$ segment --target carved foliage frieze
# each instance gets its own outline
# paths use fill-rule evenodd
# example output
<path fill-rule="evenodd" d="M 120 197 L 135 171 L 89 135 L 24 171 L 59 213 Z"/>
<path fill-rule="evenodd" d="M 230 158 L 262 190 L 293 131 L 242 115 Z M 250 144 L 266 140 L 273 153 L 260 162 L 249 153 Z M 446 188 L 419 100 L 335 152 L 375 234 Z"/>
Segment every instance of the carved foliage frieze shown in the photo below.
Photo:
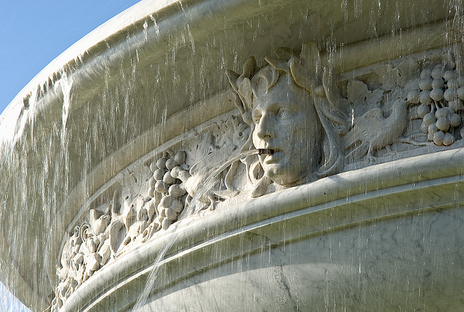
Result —
<path fill-rule="evenodd" d="M 308 183 L 336 173 L 377 163 L 462 145 L 464 134 L 462 125 L 464 93 L 464 80 L 457 50 L 453 47 L 410 56 L 345 73 L 335 73 L 330 64 L 324 64 L 316 44 L 307 42 L 299 53 L 287 48 L 277 49 L 276 58 L 266 58 L 263 66 L 259 67 L 253 56 L 246 62 L 241 73 L 228 72 L 228 79 L 238 98 L 237 109 L 190 132 L 164 149 L 158 150 L 116 176 L 112 185 L 100 193 L 92 203 L 85 207 L 86 217 L 80 220 L 63 243 L 58 270 L 59 280 L 52 310 L 58 310 L 72 293 L 94 274 L 129 250 L 144 243 L 193 214 L 201 215 L 227 206 L 228 200 L 242 201 L 303 183 Z"/>

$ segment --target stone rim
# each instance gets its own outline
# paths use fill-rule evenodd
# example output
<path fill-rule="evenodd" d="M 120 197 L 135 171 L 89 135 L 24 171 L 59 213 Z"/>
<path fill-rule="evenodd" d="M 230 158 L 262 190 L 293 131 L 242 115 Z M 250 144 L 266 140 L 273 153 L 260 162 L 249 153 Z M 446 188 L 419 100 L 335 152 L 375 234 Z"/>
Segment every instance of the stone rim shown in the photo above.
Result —
<path fill-rule="evenodd" d="M 320 235 L 330 231 L 335 231 L 361 223 L 424 212 L 432 210 L 456 207 L 464 201 L 464 193 L 458 191 L 464 184 L 464 177 L 459 166 L 464 160 L 464 149 L 439 152 L 429 155 L 418 156 L 343 173 L 319 180 L 313 183 L 292 188 L 263 196 L 238 205 L 214 212 L 200 219 L 194 218 L 180 221 L 178 226 L 156 235 L 148 242 L 123 256 L 94 275 L 72 294 L 63 307 L 64 312 L 76 310 L 90 311 L 109 300 L 116 294 L 135 287 L 137 279 L 145 280 L 152 267 L 151 263 L 158 253 L 165 245 L 177 227 L 178 237 L 176 242 L 160 265 L 165 266 L 183 257 L 195 258 L 195 254 L 203 252 L 204 248 L 214 249 L 214 245 L 231 244 L 247 233 L 260 233 L 276 244 L 310 235 Z M 287 224 L 286 228 L 292 228 L 291 224 L 303 216 L 312 220 L 314 227 L 296 232 L 296 236 L 282 237 L 280 232 L 275 233 L 275 228 Z M 249 253 L 260 248 L 262 242 L 258 240 L 247 249 L 228 254 L 205 267 L 197 263 L 191 265 L 196 268 L 200 267 L 206 270 L 215 264 Z M 377 204 L 384 209 L 369 210 L 373 203 Z M 178 275 L 174 280 L 181 280 L 184 275 Z M 438 168 L 436 162 L 447 164 Z M 326 224 L 317 222 L 321 218 L 327 222 Z M 416 201 L 417 196 L 421 197 L 421 203 Z M 453 193 L 455 196 L 439 196 Z M 135 302 L 131 301 L 124 308 L 128 307 Z M 431 204 L 421 207 L 422 202 Z M 209 239 L 205 233 L 213 234 Z M 400 198 L 400 202 L 392 203 Z M 334 190 L 328 194 L 327 190 Z"/>

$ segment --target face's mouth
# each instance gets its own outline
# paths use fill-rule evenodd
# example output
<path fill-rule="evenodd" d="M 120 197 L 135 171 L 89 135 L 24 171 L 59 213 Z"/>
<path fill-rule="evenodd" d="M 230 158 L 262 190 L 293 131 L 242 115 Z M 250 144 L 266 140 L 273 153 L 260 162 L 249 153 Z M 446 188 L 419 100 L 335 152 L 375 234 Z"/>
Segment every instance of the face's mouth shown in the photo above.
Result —
<path fill-rule="evenodd" d="M 270 155 L 274 154 L 275 150 L 271 149 L 258 149 L 258 155 Z"/>
<path fill-rule="evenodd" d="M 258 155 L 261 163 L 266 165 L 270 165 L 274 164 L 278 162 L 285 156 L 282 150 L 274 148 L 270 147 L 272 148 L 268 148 L 258 149 Z"/>

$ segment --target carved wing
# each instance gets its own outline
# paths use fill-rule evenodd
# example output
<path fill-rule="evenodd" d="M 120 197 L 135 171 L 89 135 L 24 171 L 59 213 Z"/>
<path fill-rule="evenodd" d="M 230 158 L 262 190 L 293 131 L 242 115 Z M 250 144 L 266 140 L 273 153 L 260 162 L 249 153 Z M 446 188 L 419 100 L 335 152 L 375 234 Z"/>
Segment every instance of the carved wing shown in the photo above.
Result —
<path fill-rule="evenodd" d="M 347 150 L 353 148 L 353 145 L 359 144 L 359 142 L 363 142 L 368 141 L 370 137 L 369 133 L 377 130 L 377 126 L 383 119 L 383 111 L 379 108 L 375 108 L 370 110 L 363 115 L 357 119 L 354 125 L 350 131 L 345 135 L 345 146 Z"/>

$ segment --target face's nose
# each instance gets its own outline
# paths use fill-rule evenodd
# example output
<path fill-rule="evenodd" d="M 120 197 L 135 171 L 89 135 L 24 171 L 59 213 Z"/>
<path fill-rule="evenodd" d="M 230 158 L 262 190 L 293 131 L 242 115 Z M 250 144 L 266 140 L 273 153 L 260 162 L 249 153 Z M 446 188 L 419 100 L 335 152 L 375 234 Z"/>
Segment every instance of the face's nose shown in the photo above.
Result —
<path fill-rule="evenodd" d="M 264 113 L 259 120 L 254 131 L 256 136 L 261 140 L 266 141 L 270 140 L 274 137 L 272 127 L 272 119 L 270 115 L 266 113 Z"/>

